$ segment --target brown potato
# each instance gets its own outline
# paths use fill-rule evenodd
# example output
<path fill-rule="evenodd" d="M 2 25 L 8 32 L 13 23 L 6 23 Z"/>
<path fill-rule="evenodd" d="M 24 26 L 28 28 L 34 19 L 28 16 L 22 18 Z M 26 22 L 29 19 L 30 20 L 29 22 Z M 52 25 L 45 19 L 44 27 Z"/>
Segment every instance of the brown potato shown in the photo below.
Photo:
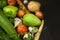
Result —
<path fill-rule="evenodd" d="M 40 10 L 41 4 L 38 2 L 34 1 L 30 1 L 28 4 L 28 9 L 33 12 L 39 10 Z"/>

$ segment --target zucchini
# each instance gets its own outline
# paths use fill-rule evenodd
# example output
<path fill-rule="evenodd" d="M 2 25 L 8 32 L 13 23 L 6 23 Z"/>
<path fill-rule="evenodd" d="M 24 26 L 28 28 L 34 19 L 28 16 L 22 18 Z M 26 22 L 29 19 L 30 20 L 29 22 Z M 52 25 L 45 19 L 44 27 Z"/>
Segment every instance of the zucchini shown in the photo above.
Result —
<path fill-rule="evenodd" d="M 0 40 L 10 40 L 8 36 L 4 33 L 4 32 L 0 27 Z"/>
<path fill-rule="evenodd" d="M 23 23 L 28 26 L 34 27 L 35 26 L 39 26 L 41 24 L 41 20 L 35 16 L 36 15 L 29 13 L 31 14 L 26 14 L 24 15 L 22 21 L 23 19 Z"/>
<path fill-rule="evenodd" d="M 15 30 L 13 26 L 9 21 L 8 18 L 7 18 L 4 16 L 2 11 L 0 11 L 0 24 L 1 28 L 5 29 L 4 30 L 8 35 L 8 36 L 14 40 L 20 40 L 18 35 Z"/>

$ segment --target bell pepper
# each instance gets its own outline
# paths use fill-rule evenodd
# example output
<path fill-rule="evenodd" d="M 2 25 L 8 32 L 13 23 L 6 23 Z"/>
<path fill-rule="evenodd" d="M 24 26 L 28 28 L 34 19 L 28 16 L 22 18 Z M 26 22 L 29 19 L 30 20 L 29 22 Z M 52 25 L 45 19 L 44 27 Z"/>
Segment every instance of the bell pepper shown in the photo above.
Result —
<path fill-rule="evenodd" d="M 16 17 L 16 16 L 18 9 L 17 7 L 13 6 L 7 6 L 3 8 L 4 14 L 5 15 L 8 17 L 12 18 Z"/>

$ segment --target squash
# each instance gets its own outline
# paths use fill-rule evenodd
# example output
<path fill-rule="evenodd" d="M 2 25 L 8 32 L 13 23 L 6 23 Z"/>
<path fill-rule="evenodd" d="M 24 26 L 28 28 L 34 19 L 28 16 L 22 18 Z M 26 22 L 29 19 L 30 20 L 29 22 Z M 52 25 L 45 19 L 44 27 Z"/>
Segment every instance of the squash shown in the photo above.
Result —
<path fill-rule="evenodd" d="M 31 27 L 38 26 L 41 24 L 41 20 L 33 14 L 26 14 L 22 17 L 24 18 L 22 19 L 24 24 L 28 26 L 33 26 Z"/>

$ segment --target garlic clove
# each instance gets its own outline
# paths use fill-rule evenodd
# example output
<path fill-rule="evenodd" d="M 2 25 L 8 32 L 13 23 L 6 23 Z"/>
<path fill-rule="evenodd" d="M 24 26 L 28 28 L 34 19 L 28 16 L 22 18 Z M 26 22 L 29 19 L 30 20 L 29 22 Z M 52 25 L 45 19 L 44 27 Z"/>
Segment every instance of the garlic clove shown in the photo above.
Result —
<path fill-rule="evenodd" d="M 24 0 L 23 3 L 26 4 L 29 2 L 26 0 Z"/>
<path fill-rule="evenodd" d="M 14 25 L 15 29 L 17 27 L 19 23 L 22 23 L 22 20 L 18 18 L 15 18 Z"/>

